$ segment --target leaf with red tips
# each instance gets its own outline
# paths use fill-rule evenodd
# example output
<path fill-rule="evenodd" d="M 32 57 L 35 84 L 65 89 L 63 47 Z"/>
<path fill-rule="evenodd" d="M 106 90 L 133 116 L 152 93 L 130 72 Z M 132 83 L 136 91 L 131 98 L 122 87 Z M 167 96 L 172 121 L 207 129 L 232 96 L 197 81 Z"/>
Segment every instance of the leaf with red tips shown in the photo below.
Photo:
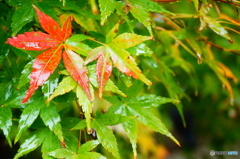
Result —
<path fill-rule="evenodd" d="M 67 70 L 73 78 L 73 79 L 77 81 L 78 83 L 83 89 L 86 93 L 89 99 L 92 100 L 92 96 L 90 92 L 90 88 L 88 76 L 87 74 L 88 74 L 87 68 L 83 66 L 84 61 L 83 60 L 79 55 L 74 52 L 70 50 L 65 50 L 63 54 L 63 58 L 64 64 Z"/>
<path fill-rule="evenodd" d="M 107 47 L 101 46 L 92 50 L 88 55 L 85 61 L 85 65 L 86 64 L 94 60 L 98 59 L 96 67 L 96 71 L 97 79 L 99 87 L 99 98 L 102 98 L 102 93 L 104 89 L 104 87 L 110 76 L 112 71 L 112 63 L 109 58 L 110 56 L 108 52 L 108 51 Z"/>
<path fill-rule="evenodd" d="M 61 41 L 63 41 L 65 36 L 60 27 L 58 23 L 49 16 L 42 12 L 34 5 L 33 6 L 36 12 L 40 23 L 43 29 L 52 36 L 52 37 Z"/>
<path fill-rule="evenodd" d="M 31 80 L 30 83 L 30 87 L 27 92 L 27 93 L 22 102 L 23 103 L 27 102 L 28 100 L 39 86 L 41 86 L 49 77 L 54 71 L 60 62 L 61 58 L 62 50 L 63 46 L 58 46 L 60 47 L 50 49 L 44 52 L 38 56 L 37 57 L 33 64 L 33 69 L 30 75 Z"/>
<path fill-rule="evenodd" d="M 96 70 L 97 79 L 99 87 L 99 98 L 103 97 L 102 96 L 102 93 L 107 82 L 111 74 L 112 70 L 112 63 L 110 60 L 110 56 L 115 66 L 123 73 L 136 79 L 139 79 L 148 85 L 151 85 L 151 81 L 150 81 L 143 75 L 141 71 L 137 66 L 136 62 L 135 61 L 130 55 L 130 53 L 125 50 L 121 49 L 116 46 L 116 47 L 112 44 L 109 46 L 101 46 L 94 49 L 89 53 L 85 61 L 85 65 L 92 61 L 98 59 L 97 63 Z"/>
<path fill-rule="evenodd" d="M 20 48 L 26 50 L 44 50 L 46 49 L 55 47 L 60 44 L 60 41 L 59 41 L 55 39 L 49 35 L 45 33 L 40 32 L 36 32 L 32 31 L 34 32 L 25 32 L 24 34 L 20 34 L 16 37 L 10 38 L 8 38 L 7 43 L 15 47 Z"/>
<path fill-rule="evenodd" d="M 64 41 L 70 37 L 72 33 L 72 16 L 68 16 L 68 17 L 64 22 L 62 28 L 62 32 L 64 36 L 63 41 Z"/>
<path fill-rule="evenodd" d="M 39 32 L 26 32 L 15 37 L 7 39 L 7 43 L 15 47 L 27 50 L 35 50 L 39 51 L 40 50 L 51 49 L 44 52 L 38 56 L 34 62 L 32 71 L 30 75 L 30 86 L 22 102 L 23 103 L 27 102 L 28 100 L 39 86 L 40 86 L 46 81 L 56 68 L 60 62 L 62 57 L 62 52 L 63 46 L 61 43 L 70 37 L 72 33 L 72 17 L 70 16 L 66 17 L 64 14 L 64 21 L 62 24 L 62 28 L 60 28 L 59 24 L 49 16 L 42 12 L 35 6 L 33 5 L 38 17 L 40 23 L 43 28 L 49 35 L 45 33 Z M 65 63 L 70 73 L 78 82 L 84 89 L 88 95 L 91 100 L 88 86 L 89 86 L 88 82 L 87 71 L 86 70 L 84 75 L 83 70 L 78 71 L 79 64 L 75 63 L 78 58 L 73 60 L 71 56 L 75 56 L 70 53 L 67 52 L 65 56 L 65 61 L 71 62 L 73 63 L 67 64 Z M 82 74 L 75 75 L 75 73 L 83 73 L 83 81 L 78 80 Z M 75 67 L 75 70 L 69 70 Z M 87 84 L 84 83 L 87 82 Z"/>
<path fill-rule="evenodd" d="M 99 88 L 99 98 L 102 98 L 102 93 L 104 89 L 104 87 L 106 84 L 111 74 L 112 70 L 112 63 L 109 58 L 109 57 L 103 54 L 99 57 L 99 58 L 97 62 L 97 66 L 96 70 L 97 72 L 97 76 Z"/>

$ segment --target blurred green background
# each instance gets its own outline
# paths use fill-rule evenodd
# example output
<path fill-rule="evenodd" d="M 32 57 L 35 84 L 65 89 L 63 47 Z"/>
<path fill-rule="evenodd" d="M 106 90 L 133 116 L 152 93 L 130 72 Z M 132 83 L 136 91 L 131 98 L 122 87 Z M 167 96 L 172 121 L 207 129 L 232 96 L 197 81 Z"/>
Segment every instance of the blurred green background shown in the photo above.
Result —
<path fill-rule="evenodd" d="M 139 159 L 192 159 L 215 158 L 210 155 L 210 150 L 221 151 L 237 151 L 240 153 L 240 87 L 239 83 L 240 77 L 240 34 L 240 20 L 239 5 L 234 5 L 229 3 L 234 3 L 239 4 L 239 1 L 227 1 L 223 2 L 211 1 L 198 1 L 206 8 L 210 9 L 206 16 L 212 17 L 217 23 L 222 25 L 228 31 L 233 43 L 218 34 L 212 28 L 207 27 L 200 31 L 199 29 L 202 23 L 193 2 L 184 0 L 178 2 L 164 3 L 160 3 L 168 10 L 176 14 L 166 18 L 159 14 L 152 14 L 153 24 L 153 33 L 156 39 L 146 43 L 153 51 L 153 55 L 149 57 L 141 55 L 137 57 L 139 65 L 153 82 L 151 88 L 143 86 L 143 92 L 166 97 L 176 97 L 181 101 L 183 108 L 183 112 L 186 122 L 186 128 L 184 125 L 176 106 L 172 104 L 164 104 L 153 110 L 166 125 L 181 144 L 180 148 L 168 138 L 147 128 L 139 123 L 138 151 L 139 155 Z M 120 153 L 123 159 L 132 158 L 132 152 L 131 145 L 122 130 L 121 124 L 112 128 L 116 134 Z M 1 131 L 0 140 L 0 158 L 7 159 L 12 159 L 19 147 L 17 143 L 10 148 Z M 2 21 L 16 9 L 9 6 L 7 2 L 0 0 L 1 11 L 0 16 Z M 132 21 L 136 24 L 134 31 L 139 34 L 145 35 L 149 34 L 146 28 L 136 21 Z M 40 148 L 24 157 L 22 159 L 41 159 Z M 2 54 L 4 50 L 4 43 L 9 35 L 0 32 Z M 1 77 L 5 76 L 4 67 L 7 61 L 2 57 L 6 55 L 1 54 L 1 60 L 4 59 L 4 63 L 0 64 Z M 98 106 L 107 109 L 110 105 L 105 101 L 100 101 Z M 192 56 L 191 52 L 201 51 L 201 57 L 199 60 L 196 54 Z M 217 158 L 239 158 L 239 156 L 228 156 L 214 156 Z M 108 24 L 112 25 L 115 14 L 110 16 Z M 20 55 L 7 55 L 13 61 Z M 108 157 L 109 153 L 100 148 L 97 149 Z M 24 65 L 18 63 L 19 68 L 14 71 L 20 72 Z M 125 22 L 119 32 L 125 32 Z M 17 126 L 15 122 L 12 132 L 17 131 Z M 20 112 L 15 110 L 16 118 L 19 118 Z M 232 92 L 234 98 L 230 97 Z M 1 22 L 1 26 L 6 25 Z M 185 47 L 193 51 L 188 51 Z M 23 60 L 24 64 L 27 62 Z"/>

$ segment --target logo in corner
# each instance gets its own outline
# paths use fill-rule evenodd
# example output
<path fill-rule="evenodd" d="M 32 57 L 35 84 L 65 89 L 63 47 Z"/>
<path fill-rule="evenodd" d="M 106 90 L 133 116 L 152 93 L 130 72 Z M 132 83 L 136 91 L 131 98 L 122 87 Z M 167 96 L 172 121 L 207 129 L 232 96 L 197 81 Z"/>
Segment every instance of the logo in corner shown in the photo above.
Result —
<path fill-rule="evenodd" d="M 211 150 L 210 153 L 211 156 L 214 156 L 215 155 L 215 151 L 213 150 Z"/>

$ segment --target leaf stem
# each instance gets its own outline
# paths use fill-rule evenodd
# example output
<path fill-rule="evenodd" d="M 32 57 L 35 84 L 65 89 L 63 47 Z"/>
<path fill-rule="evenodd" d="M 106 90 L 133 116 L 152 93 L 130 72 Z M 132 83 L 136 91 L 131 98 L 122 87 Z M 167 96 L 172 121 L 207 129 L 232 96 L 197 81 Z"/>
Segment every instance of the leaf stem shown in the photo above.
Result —
<path fill-rule="evenodd" d="M 89 40 L 91 40 L 104 46 L 108 46 L 107 45 L 94 39 L 95 38 L 89 38 Z"/>
<path fill-rule="evenodd" d="M 211 42 L 206 40 L 207 39 L 200 39 L 200 41 L 202 41 L 216 48 L 220 49 L 224 51 L 233 53 L 237 55 L 240 55 L 240 52 L 239 54 L 238 50 L 230 50 L 223 47 L 217 45 Z"/>
<path fill-rule="evenodd" d="M 82 119 L 83 119 L 83 113 L 81 107 L 78 102 L 77 100 L 75 101 L 80 113 L 78 114 L 80 115 L 79 118 Z M 81 128 L 79 131 L 78 142 L 78 148 L 80 148 L 81 144 L 82 132 Z"/>
<path fill-rule="evenodd" d="M 16 61 L 16 63 L 18 63 L 20 59 L 20 57 L 19 55 Z"/>
<path fill-rule="evenodd" d="M 90 0 L 91 9 L 93 14 L 97 15 L 99 12 L 97 5 L 95 0 Z"/>
<path fill-rule="evenodd" d="M 86 128 L 83 133 L 84 133 L 84 138 L 86 143 L 88 141 L 87 137 L 87 133 L 85 132 L 87 132 Z"/>
<path fill-rule="evenodd" d="M 226 3 L 233 5 L 236 7 L 240 7 L 240 6 L 239 2 L 235 2 L 222 0 L 213 0 L 216 1 Z"/>
<path fill-rule="evenodd" d="M 84 136 L 85 142 L 89 141 L 88 140 L 87 137 L 87 133 L 85 132 L 87 132 L 86 128 L 83 132 L 80 128 L 79 132 L 78 143 L 78 147 L 79 149 L 81 145 L 82 131 Z M 75 101 L 80 113 L 78 114 L 80 114 L 79 118 L 83 120 L 84 118 L 84 113 L 82 111 L 81 107 L 78 102 L 77 100 Z"/>

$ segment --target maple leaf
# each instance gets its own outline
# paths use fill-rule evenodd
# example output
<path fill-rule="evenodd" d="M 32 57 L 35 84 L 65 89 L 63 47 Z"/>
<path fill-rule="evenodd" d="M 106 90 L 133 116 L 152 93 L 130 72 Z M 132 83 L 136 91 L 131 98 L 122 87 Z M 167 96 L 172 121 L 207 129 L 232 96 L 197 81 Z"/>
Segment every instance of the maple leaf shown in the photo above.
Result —
<path fill-rule="evenodd" d="M 23 34 L 18 35 L 17 37 L 9 38 L 7 42 L 11 45 L 17 47 L 17 48 L 21 48 L 25 50 L 38 50 L 36 51 L 44 50 L 46 49 L 55 47 L 61 43 L 62 42 L 58 40 L 53 38 L 53 37 L 45 33 L 40 32 L 36 32 L 34 31 L 32 32 L 26 32 Z"/>
<path fill-rule="evenodd" d="M 151 85 L 151 81 L 150 81 L 143 75 L 141 71 L 137 66 L 136 62 L 135 61 L 125 49 L 135 46 L 140 43 L 147 40 L 151 39 L 151 37 L 148 37 L 130 33 L 125 33 L 120 35 L 113 39 L 111 43 L 108 45 L 100 46 L 92 50 L 91 51 L 88 55 L 85 61 L 85 64 L 89 64 L 88 63 L 98 59 L 96 67 L 96 72 L 98 80 L 99 90 L 99 98 L 102 98 L 102 93 L 104 89 L 104 87 L 110 76 L 112 71 L 112 63 L 113 63 L 115 67 L 125 74 L 136 79 L 139 79 L 148 85 Z"/>
<path fill-rule="evenodd" d="M 51 18 L 51 17 L 40 11 L 37 7 L 33 5 L 34 8 L 36 12 L 40 23 L 43 29 L 48 33 L 54 38 L 59 40 L 62 41 L 64 40 L 64 32 L 62 32 L 62 30 L 56 21 Z"/>
<path fill-rule="evenodd" d="M 90 93 L 89 82 L 87 74 L 87 69 L 80 65 L 82 64 L 77 62 L 83 62 L 80 56 L 77 55 L 73 52 L 68 50 L 63 53 L 63 47 L 65 47 L 64 41 L 70 37 L 72 33 L 72 23 L 71 25 L 72 18 L 71 16 L 67 17 L 63 23 L 61 28 L 58 23 L 49 16 L 42 12 L 35 6 L 33 5 L 37 15 L 40 23 L 42 27 L 48 34 L 45 33 L 32 31 L 33 32 L 26 32 L 23 34 L 17 35 L 16 37 L 8 38 L 7 43 L 15 47 L 20 48 L 26 50 L 45 50 L 44 52 L 37 56 L 34 62 L 32 67 L 33 69 L 30 75 L 30 86 L 22 102 L 23 103 L 27 102 L 32 95 L 38 87 L 42 85 L 49 77 L 55 70 L 60 62 L 63 56 L 65 66 L 74 80 L 76 80 L 80 86 L 82 86 L 88 97 L 91 101 L 92 98 Z"/>
<path fill-rule="evenodd" d="M 22 102 L 23 103 L 27 102 L 30 97 L 31 97 L 35 90 L 45 82 L 54 71 L 60 62 L 61 58 L 62 50 L 63 46 L 61 46 L 59 47 L 50 49 L 44 52 L 38 56 L 37 57 L 33 64 L 33 69 L 30 75 L 31 80 L 30 83 L 30 87 L 27 92 L 27 93 Z"/>
<path fill-rule="evenodd" d="M 101 55 L 98 60 L 97 65 L 97 73 L 98 83 L 100 84 L 99 87 L 99 95 L 100 99 L 102 97 L 102 93 L 104 89 L 104 87 L 106 84 L 111 74 L 112 70 L 112 62 L 109 60 L 110 59 L 105 57 L 107 56 Z"/>
<path fill-rule="evenodd" d="M 94 49 L 89 53 L 87 58 L 85 62 L 85 64 L 86 64 L 94 60 L 98 59 L 96 67 L 97 77 L 98 82 L 99 86 L 99 98 L 102 98 L 102 93 L 104 89 L 104 87 L 110 76 L 112 71 L 112 63 L 109 58 L 109 54 L 107 50 L 104 46 L 101 46 Z"/>
<path fill-rule="evenodd" d="M 89 80 L 87 74 L 88 73 L 87 68 L 83 66 L 84 61 L 83 60 L 79 55 L 70 50 L 66 50 L 65 52 L 64 50 L 63 56 L 64 64 L 66 68 L 70 74 L 78 83 L 83 88 L 86 93 L 89 98 L 90 96 L 90 100 L 92 100 L 92 99 L 89 87 Z"/>

